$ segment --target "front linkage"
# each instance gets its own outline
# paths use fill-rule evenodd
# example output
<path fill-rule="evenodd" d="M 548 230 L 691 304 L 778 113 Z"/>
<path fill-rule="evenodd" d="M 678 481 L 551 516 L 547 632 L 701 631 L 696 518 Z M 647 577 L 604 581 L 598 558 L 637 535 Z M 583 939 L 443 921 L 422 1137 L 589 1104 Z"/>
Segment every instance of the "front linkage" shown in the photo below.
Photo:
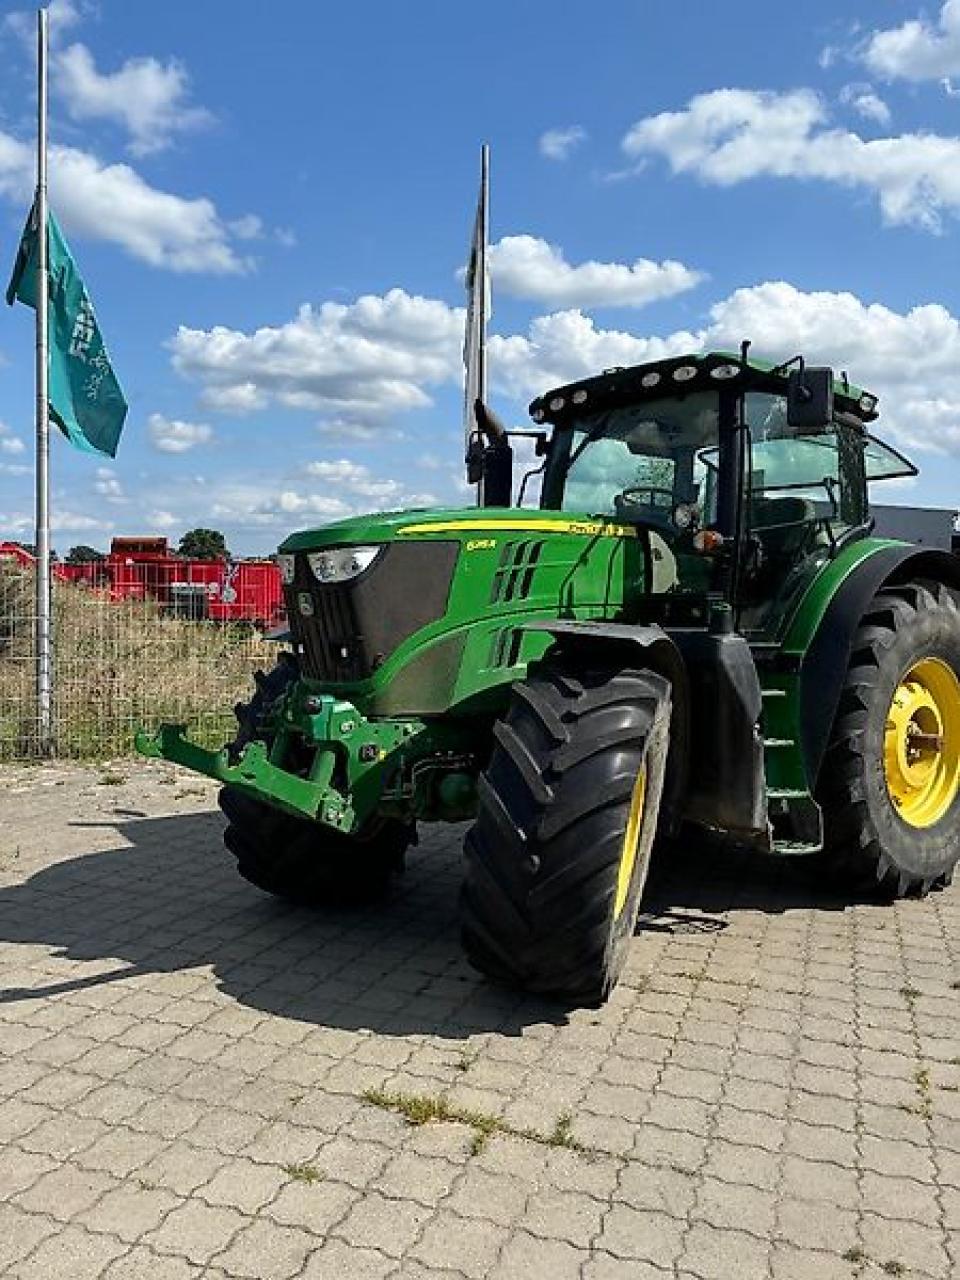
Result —
<path fill-rule="evenodd" d="M 365 826 L 376 814 L 408 820 L 419 818 L 460 820 L 474 813 L 476 764 L 472 755 L 457 750 L 457 736 L 450 726 L 430 725 L 416 719 L 368 720 L 349 702 L 311 691 L 308 681 L 296 681 L 285 694 L 269 705 L 255 726 L 256 735 L 243 744 L 210 751 L 187 738 L 184 724 L 164 724 L 154 733 L 137 733 L 136 748 L 144 756 L 171 760 L 296 817 L 307 818 L 349 836 Z"/>

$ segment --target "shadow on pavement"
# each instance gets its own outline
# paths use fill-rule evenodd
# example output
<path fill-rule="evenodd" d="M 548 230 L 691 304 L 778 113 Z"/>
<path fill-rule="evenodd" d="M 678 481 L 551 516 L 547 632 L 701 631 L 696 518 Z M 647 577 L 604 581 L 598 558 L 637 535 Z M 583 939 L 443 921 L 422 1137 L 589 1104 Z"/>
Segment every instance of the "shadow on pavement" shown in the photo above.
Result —
<path fill-rule="evenodd" d="M 460 953 L 457 915 L 461 831 L 428 828 L 394 894 L 364 908 L 309 910 L 271 899 L 240 879 L 221 843 L 222 820 L 216 812 L 83 825 L 116 828 L 130 846 L 66 858 L 34 873 L 25 882 L 0 889 L 0 943 L 40 944 L 89 971 L 41 986 L 0 988 L 0 1004 L 32 999 L 147 975 L 210 966 L 223 990 L 252 1009 L 343 1029 L 458 1036 L 485 1030 L 517 1035 L 530 1023 L 564 1024 L 567 1015 L 556 1004 L 493 988 L 472 971 Z M 811 877 L 770 858 L 700 843 L 673 848 L 652 875 L 638 931 L 703 933 L 724 930 L 739 910 L 778 912 L 809 907 L 841 909 L 844 902 L 817 890 Z"/>

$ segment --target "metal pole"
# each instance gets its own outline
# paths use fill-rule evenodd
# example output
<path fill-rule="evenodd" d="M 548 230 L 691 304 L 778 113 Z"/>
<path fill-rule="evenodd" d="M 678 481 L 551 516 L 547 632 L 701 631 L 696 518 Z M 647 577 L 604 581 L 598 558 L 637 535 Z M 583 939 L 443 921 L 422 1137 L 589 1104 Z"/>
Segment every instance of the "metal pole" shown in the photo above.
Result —
<path fill-rule="evenodd" d="M 479 291 L 477 303 L 478 317 L 477 362 L 477 396 L 486 406 L 487 400 L 487 366 L 486 351 L 488 296 L 487 255 L 489 220 L 489 144 L 483 143 L 481 150 L 481 180 L 478 213 L 478 238 L 475 280 L 479 280 Z M 477 505 L 482 507 L 484 503 L 484 481 L 482 476 L 477 488 Z"/>
<path fill-rule="evenodd" d="M 487 255 L 489 231 L 489 145 L 485 143 L 482 147 L 481 158 L 480 235 L 479 239 L 478 272 L 481 283 L 479 308 L 480 312 L 478 366 L 478 396 L 486 405 L 487 401 L 487 371 L 486 348 L 488 313 L 488 292 Z"/>
<path fill-rule="evenodd" d="M 53 755 L 51 632 L 51 585 L 49 496 L 48 329 L 47 204 L 47 11 L 40 8 L 38 16 L 37 184 L 35 206 L 37 234 L 36 327 L 36 530 L 36 694 L 39 755 Z"/>

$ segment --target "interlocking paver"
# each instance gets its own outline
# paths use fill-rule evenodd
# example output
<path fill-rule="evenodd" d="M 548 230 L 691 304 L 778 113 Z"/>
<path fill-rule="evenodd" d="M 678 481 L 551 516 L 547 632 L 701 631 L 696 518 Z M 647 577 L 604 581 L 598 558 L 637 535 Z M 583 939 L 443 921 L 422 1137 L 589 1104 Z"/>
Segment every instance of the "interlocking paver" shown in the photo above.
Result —
<path fill-rule="evenodd" d="M 857 1244 L 857 1214 L 851 1210 L 839 1208 L 824 1201 L 806 1202 L 786 1199 L 777 1206 L 777 1232 L 783 1239 L 800 1248 L 812 1250 L 832 1250 L 841 1254 Z"/>
<path fill-rule="evenodd" d="M 416 1201 L 388 1198 L 376 1191 L 370 1191 L 357 1201 L 335 1229 L 335 1233 L 355 1247 L 374 1248 L 389 1256 L 400 1258 L 416 1239 L 421 1229 L 430 1217 L 430 1210 Z"/>
<path fill-rule="evenodd" d="M 589 1256 L 586 1251 L 559 1240 L 547 1240 L 521 1232 L 511 1238 L 503 1250 L 499 1263 L 491 1274 L 492 1280 L 514 1280 L 522 1276 L 538 1276 L 549 1277 L 553 1280 L 580 1280 L 582 1266 Z"/>
<path fill-rule="evenodd" d="M 606 1217 L 596 1242 L 599 1247 L 617 1256 L 649 1262 L 668 1269 L 679 1257 L 683 1249 L 684 1221 L 667 1213 L 636 1209 L 622 1204 L 615 1204 Z"/>
<path fill-rule="evenodd" d="M 822 903 L 798 872 L 743 855 L 682 849 L 645 904 L 656 929 L 638 932 L 624 981 L 607 1007 L 563 1014 L 545 1003 L 487 987 L 466 967 L 455 944 L 459 830 L 425 831 L 399 895 L 360 913 L 313 914 L 275 903 L 239 881 L 219 848 L 220 819 L 210 813 L 213 790 L 175 803 L 172 768 L 127 766 L 140 818 L 129 818 L 82 770 L 62 769 L 63 786 L 44 790 L 43 822 L 35 799 L 45 771 L 0 772 L 0 794 L 21 854 L 0 875 L 0 1189 L 0 1274 L 77 1280 L 259 1280 L 270 1276 L 362 1280 L 745 1280 L 852 1280 L 848 1249 L 863 1248 L 862 1272 L 947 1280 L 960 1228 L 960 1045 L 956 1028 L 960 890 L 885 909 Z M 456 1102 L 540 1133 L 541 1140 L 494 1133 L 478 1150 L 469 1124 L 411 1124 L 361 1097 L 370 1085 Z M 579 1149 L 545 1141 L 565 1112 Z"/>
<path fill-rule="evenodd" d="M 508 1237 L 507 1229 L 483 1218 L 464 1218 L 458 1214 L 442 1208 L 429 1222 L 409 1255 L 436 1269 L 447 1270 L 478 1280 L 489 1273 Z"/>
<path fill-rule="evenodd" d="M 717 1228 L 704 1223 L 695 1223 L 685 1241 L 683 1252 L 678 1264 L 679 1274 L 689 1273 L 707 1280 L 736 1276 L 738 1280 L 765 1280 L 768 1275 L 767 1255 L 768 1247 L 765 1241 L 741 1231 Z"/>
<path fill-rule="evenodd" d="M 192 1261 L 203 1263 L 211 1261 L 213 1255 L 225 1249 L 232 1238 L 248 1220 L 237 1211 L 222 1207 L 212 1207 L 197 1199 L 183 1204 L 171 1212 L 156 1229 L 146 1235 L 143 1241 L 158 1251 L 182 1255 Z"/>
<path fill-rule="evenodd" d="M 215 1259 L 216 1263 L 231 1276 L 245 1277 L 251 1280 L 288 1280 L 301 1272 L 307 1259 L 317 1248 L 317 1238 L 309 1232 L 280 1225 L 268 1220 L 256 1220 L 243 1227 L 228 1248 Z"/>
<path fill-rule="evenodd" d="M 27 1257 L 19 1262 L 16 1269 L 17 1280 L 99 1280 L 108 1266 L 126 1251 L 126 1246 L 114 1238 L 93 1234 L 69 1224 L 56 1234 L 47 1238 Z"/>
<path fill-rule="evenodd" d="M 90 1208 L 85 1210 L 79 1215 L 85 1225 L 93 1230 L 118 1236 L 123 1240 L 133 1243 L 158 1226 L 166 1215 L 181 1203 L 171 1192 L 134 1180 L 112 1190 Z"/>
<path fill-rule="evenodd" d="M 120 1185 L 116 1179 L 104 1173 L 83 1169 L 71 1164 L 61 1164 L 35 1181 L 31 1186 L 16 1197 L 16 1203 L 31 1212 L 46 1213 L 63 1222 L 69 1221 L 93 1204 L 102 1196 Z M 11 1194 L 5 1185 L 3 1194 Z"/>

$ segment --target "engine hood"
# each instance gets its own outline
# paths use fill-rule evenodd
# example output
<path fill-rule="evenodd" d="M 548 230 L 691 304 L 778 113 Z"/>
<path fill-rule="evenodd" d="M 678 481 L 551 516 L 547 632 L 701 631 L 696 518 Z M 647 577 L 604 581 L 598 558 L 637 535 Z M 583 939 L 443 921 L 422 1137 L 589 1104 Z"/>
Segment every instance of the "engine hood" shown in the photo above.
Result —
<path fill-rule="evenodd" d="M 281 553 L 314 550 L 327 547 L 412 539 L 473 540 L 513 531 L 584 535 L 592 537 L 633 538 L 637 536 L 637 527 L 578 513 L 512 508 L 473 508 L 424 509 L 382 513 L 352 517 L 319 527 L 291 534 L 279 547 Z"/>

